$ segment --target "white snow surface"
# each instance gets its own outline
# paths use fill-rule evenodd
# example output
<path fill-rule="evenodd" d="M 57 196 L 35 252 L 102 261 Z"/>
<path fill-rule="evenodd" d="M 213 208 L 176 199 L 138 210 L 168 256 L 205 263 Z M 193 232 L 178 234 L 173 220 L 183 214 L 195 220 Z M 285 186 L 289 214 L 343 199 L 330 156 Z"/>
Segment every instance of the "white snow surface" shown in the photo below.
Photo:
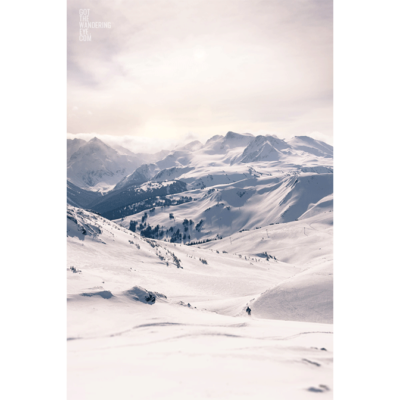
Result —
<path fill-rule="evenodd" d="M 172 195 L 176 199 L 184 196 L 191 201 L 167 207 L 161 206 L 113 221 L 72 206 L 67 208 L 68 281 L 68 399 L 155 399 L 293 399 L 332 398 L 333 268 L 332 245 L 333 217 L 333 147 L 303 135 L 286 141 L 270 135 L 258 136 L 228 132 L 225 136 L 216 135 L 203 144 L 195 141 L 177 148 L 159 161 L 128 168 L 121 160 L 131 156 L 97 143 L 74 143 L 70 148 L 76 148 L 69 161 L 69 174 L 85 188 L 120 189 L 131 186 L 144 189 L 177 180 L 187 183 L 187 191 Z M 160 240 L 148 239 L 128 230 L 132 221 L 161 229 L 165 232 Z M 171 228 L 186 234 L 181 243 L 171 243 Z M 246 312 L 246 307 L 251 307 L 251 317 Z M 205 242 L 189 246 L 183 243 Z"/>
<path fill-rule="evenodd" d="M 67 212 L 68 270 L 68 399 L 150 398 L 173 399 L 309 399 L 317 397 L 332 398 L 332 306 L 331 299 L 332 271 L 332 213 L 329 194 L 309 206 L 298 221 L 262 226 L 198 246 L 188 246 L 143 238 L 120 225 L 89 212 L 69 206 Z M 263 252 L 276 257 L 267 261 Z M 249 305 L 253 314 L 249 317 L 245 311 Z"/>

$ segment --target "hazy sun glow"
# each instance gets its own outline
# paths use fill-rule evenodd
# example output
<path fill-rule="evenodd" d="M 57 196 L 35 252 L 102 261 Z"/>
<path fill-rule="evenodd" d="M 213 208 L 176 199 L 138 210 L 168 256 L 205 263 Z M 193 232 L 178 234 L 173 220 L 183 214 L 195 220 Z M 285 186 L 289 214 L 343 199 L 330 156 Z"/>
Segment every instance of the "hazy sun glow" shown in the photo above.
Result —
<path fill-rule="evenodd" d="M 71 0 L 68 4 L 68 132 L 118 136 L 136 136 L 152 138 L 180 138 L 189 133 L 205 138 L 230 131 L 256 133 L 260 131 L 275 133 L 283 137 L 313 133 L 315 137 L 331 142 L 332 132 L 332 3 L 328 1 L 305 0 L 284 2 L 273 0 L 259 2 L 236 0 L 194 1 L 122 1 L 117 4 L 101 0 L 95 2 Z M 92 21 L 110 21 L 113 28 L 92 30 L 92 42 L 79 42 L 79 8 L 90 8 Z"/>

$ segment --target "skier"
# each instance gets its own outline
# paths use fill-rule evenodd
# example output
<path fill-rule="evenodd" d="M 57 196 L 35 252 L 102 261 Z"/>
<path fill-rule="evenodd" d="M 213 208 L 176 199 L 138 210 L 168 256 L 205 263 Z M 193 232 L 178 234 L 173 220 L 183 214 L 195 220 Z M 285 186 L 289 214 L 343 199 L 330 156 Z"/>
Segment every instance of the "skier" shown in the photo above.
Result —
<path fill-rule="evenodd" d="M 251 309 L 248 307 L 247 307 L 246 311 L 250 317 L 251 314 Z"/>

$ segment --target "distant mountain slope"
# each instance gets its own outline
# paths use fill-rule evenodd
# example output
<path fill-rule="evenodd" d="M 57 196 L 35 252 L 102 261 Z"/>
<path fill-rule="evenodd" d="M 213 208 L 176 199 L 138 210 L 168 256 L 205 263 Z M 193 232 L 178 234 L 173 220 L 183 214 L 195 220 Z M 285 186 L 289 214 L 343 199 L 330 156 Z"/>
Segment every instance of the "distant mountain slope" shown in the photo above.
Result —
<path fill-rule="evenodd" d="M 156 208 L 148 222 L 151 227 L 158 225 L 181 230 L 179 219 L 182 214 L 182 222 L 189 215 L 202 222 L 202 230 L 192 232 L 191 240 L 201 240 L 213 238 L 219 235 L 224 237 L 243 229 L 249 229 L 260 224 L 294 221 L 325 197 L 333 194 L 333 181 L 332 146 L 308 137 L 295 137 L 287 142 L 272 135 L 258 136 L 229 132 L 224 136 L 218 135 L 208 140 L 204 147 L 200 142 L 194 141 L 171 152 L 159 162 L 143 164 L 129 173 L 125 170 L 118 170 L 123 162 L 134 156 L 122 155 L 96 138 L 81 147 L 72 155 L 69 164 L 69 176 L 77 169 L 77 178 L 93 185 L 84 190 L 104 190 L 107 181 L 109 190 L 101 197 L 95 198 L 92 202 L 86 201 L 80 202 L 70 194 L 71 204 L 84 205 L 110 218 L 115 219 L 143 213 L 134 217 L 135 221 L 142 218 L 146 210 Z M 162 209 L 163 204 L 177 209 L 175 220 L 170 220 L 167 212 Z M 191 198 L 194 202 L 182 201 L 175 197 L 167 197 L 179 193 L 182 198 Z M 318 206 L 312 213 L 320 212 Z M 114 189 L 110 182 L 115 182 Z M 77 186 L 76 181 L 69 179 Z"/>
<path fill-rule="evenodd" d="M 81 188 L 75 185 L 67 180 L 67 204 L 77 207 L 83 208 L 87 208 L 90 204 L 98 200 L 102 197 L 101 193 L 92 191 L 88 191 Z"/>
<path fill-rule="evenodd" d="M 81 139 L 75 138 L 73 139 L 67 139 L 67 161 L 68 161 L 73 153 L 74 153 L 81 147 L 85 144 L 86 144 L 86 141 Z"/>
<path fill-rule="evenodd" d="M 240 134 L 229 131 L 225 136 L 217 135 L 209 139 L 205 144 L 204 149 L 207 154 L 216 154 L 225 153 L 230 150 L 233 149 L 247 146 L 255 137 L 251 134 Z"/>
<path fill-rule="evenodd" d="M 139 210 L 152 208 L 157 204 L 159 206 L 165 204 L 167 196 L 186 192 L 187 188 L 186 183 L 179 181 L 170 181 L 161 183 L 151 182 L 147 182 L 139 186 L 133 186 L 112 191 L 102 197 L 100 200 L 90 204 L 89 208 L 99 213 L 103 216 L 109 219 L 114 219 L 121 218 L 134 213 L 138 208 Z"/>
<path fill-rule="evenodd" d="M 236 163 L 240 162 L 245 163 L 265 161 L 271 162 L 280 161 L 287 161 L 296 159 L 300 160 L 306 154 L 309 158 L 311 155 L 319 157 L 328 158 L 333 158 L 333 147 L 325 143 L 306 136 L 295 137 L 287 141 L 268 135 L 264 136 L 260 135 L 253 139 L 244 150 L 242 154 L 237 157 L 232 161 Z"/>
<path fill-rule="evenodd" d="M 150 180 L 153 176 L 159 169 L 156 164 L 143 164 L 132 173 L 123 178 L 122 180 L 117 183 L 113 190 L 115 191 L 124 188 L 132 186 L 133 187 L 138 186 Z"/>
<path fill-rule="evenodd" d="M 77 151 L 74 152 L 69 159 L 67 167 L 67 174 L 70 181 L 77 186 L 88 189 L 106 189 L 113 186 L 139 166 L 142 162 L 133 155 L 122 154 L 105 144 L 99 139 L 95 137 L 88 142 L 79 147 Z"/>
<path fill-rule="evenodd" d="M 332 158 L 333 156 L 333 147 L 327 143 L 305 136 L 296 136 L 287 142 L 293 149 L 302 151 L 308 153 L 313 154 L 319 157 L 323 157 Z"/>
<path fill-rule="evenodd" d="M 211 187 L 199 187 L 180 194 L 192 198 L 192 201 L 183 203 L 179 205 L 172 205 L 167 209 L 156 206 L 153 212 L 149 213 L 145 211 L 129 216 L 129 213 L 123 220 L 115 221 L 128 229 L 132 220 L 138 231 L 146 230 L 145 234 L 155 238 L 187 243 L 196 241 L 213 240 L 220 237 L 227 237 L 237 232 L 271 224 L 290 222 L 300 218 L 313 207 L 313 215 L 333 208 L 328 205 L 324 208 L 314 208 L 317 203 L 333 193 L 333 174 L 329 173 L 318 174 L 298 172 L 292 175 L 278 174 L 271 176 L 260 174 L 251 173 L 236 182 L 226 183 L 217 183 Z M 144 217 L 147 225 L 140 225 Z M 185 220 L 193 222 L 185 227 Z M 153 231 L 158 225 L 161 229 Z M 174 218 L 169 218 L 172 212 Z"/>
<path fill-rule="evenodd" d="M 289 145 L 284 141 L 272 136 L 258 136 L 253 140 L 252 140 L 239 157 L 234 161 L 246 163 L 258 161 L 275 161 L 279 160 L 288 153 L 283 151 L 290 149 L 290 145 Z"/>

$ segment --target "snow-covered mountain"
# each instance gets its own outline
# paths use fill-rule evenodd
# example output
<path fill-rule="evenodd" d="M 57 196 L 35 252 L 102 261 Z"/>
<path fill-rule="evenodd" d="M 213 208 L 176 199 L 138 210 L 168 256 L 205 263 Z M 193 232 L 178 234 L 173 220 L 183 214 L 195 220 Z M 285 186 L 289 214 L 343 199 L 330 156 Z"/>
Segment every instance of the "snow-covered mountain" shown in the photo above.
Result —
<path fill-rule="evenodd" d="M 236 163 L 240 162 L 245 163 L 261 161 L 277 161 L 283 158 L 285 155 L 290 154 L 290 150 L 291 146 L 283 140 L 277 138 L 272 136 L 264 136 L 260 135 L 250 142 L 248 146 L 244 150 L 242 154 L 235 160 Z"/>
<path fill-rule="evenodd" d="M 140 165 L 142 160 L 136 158 L 135 155 L 123 154 L 107 145 L 99 139 L 95 137 L 78 148 L 69 158 L 67 166 L 67 175 L 69 180 L 74 184 L 82 188 L 93 190 L 106 190 L 112 187 L 127 175 L 134 171 Z"/>
<path fill-rule="evenodd" d="M 320 174 L 297 172 L 290 175 L 277 173 L 270 176 L 266 174 L 243 170 L 243 176 L 235 182 L 225 183 L 217 183 L 211 186 L 180 192 L 179 196 L 185 196 L 190 200 L 182 204 L 157 207 L 149 214 L 149 209 L 155 207 L 151 201 L 149 207 L 141 212 L 131 215 L 125 214 L 124 219 L 116 222 L 127 228 L 134 222 L 139 231 L 146 230 L 143 234 L 152 237 L 186 243 L 203 240 L 211 240 L 221 237 L 227 237 L 242 230 L 254 229 L 260 226 L 295 221 L 300 219 L 321 201 L 331 195 L 333 191 L 333 173 L 324 173 Z M 185 220 L 192 220 L 193 224 L 188 230 L 185 226 Z M 206 181 L 207 185 L 212 185 L 213 175 Z M 152 236 L 154 231 L 158 225 L 157 236 Z M 175 218 L 170 218 L 171 212 Z M 145 225 L 140 222 L 146 221 Z"/>
<path fill-rule="evenodd" d="M 73 139 L 67 139 L 67 162 L 68 162 L 72 154 L 76 152 L 79 148 L 85 144 L 86 144 L 86 141 L 81 139 L 75 138 Z"/>
<path fill-rule="evenodd" d="M 244 229 L 250 229 L 261 224 L 295 221 L 323 198 L 333 193 L 333 151 L 331 146 L 307 137 L 296 137 L 288 141 L 283 140 L 271 135 L 255 137 L 249 134 L 243 135 L 229 132 L 224 136 L 214 136 L 203 145 L 199 142 L 192 142 L 171 152 L 161 160 L 154 163 L 144 164 L 125 176 L 108 192 L 88 203 L 85 199 L 80 204 L 76 195 L 72 204 L 92 209 L 110 218 L 127 217 L 125 223 L 140 221 L 148 210 L 155 208 L 148 220 L 145 229 L 162 226 L 171 233 L 166 235 L 169 239 L 179 229 L 178 239 L 184 228 L 181 223 L 189 216 L 202 222 L 202 229 L 185 235 L 184 242 L 214 238 L 218 235 L 224 237 Z M 112 160 L 117 154 L 105 145 L 96 142 L 101 151 L 96 150 L 96 161 L 105 148 L 108 153 L 101 158 Z M 70 159 L 86 154 L 86 146 L 82 146 Z M 170 219 L 164 207 L 173 207 L 175 219 Z M 165 182 L 169 184 L 159 186 Z"/>
<path fill-rule="evenodd" d="M 117 184 L 114 188 L 114 190 L 118 190 L 124 187 L 133 186 L 138 186 L 150 180 L 159 169 L 156 164 L 144 164 L 136 169 L 133 173 L 128 175 L 121 180 Z"/>
<path fill-rule="evenodd" d="M 115 219 L 136 213 L 142 210 L 147 210 L 156 206 L 175 205 L 180 204 L 186 201 L 185 196 L 179 195 L 187 191 L 187 184 L 181 181 L 165 181 L 163 182 L 146 182 L 139 186 L 135 186 L 111 191 L 93 203 L 88 204 L 88 208 L 100 213 L 107 218 L 111 219 Z M 183 199 L 180 200 L 174 200 L 176 194 Z"/>
<path fill-rule="evenodd" d="M 88 190 L 106 192 L 112 189 L 118 182 L 122 181 L 121 186 L 125 178 L 133 172 L 140 166 L 147 163 L 157 162 L 165 157 L 169 152 L 164 150 L 153 154 L 139 153 L 135 153 L 117 144 L 109 145 L 105 143 L 96 137 L 87 142 L 80 139 L 67 139 L 67 174 L 68 180 L 78 187 Z"/>
<path fill-rule="evenodd" d="M 99 200 L 103 195 L 99 192 L 89 191 L 81 188 L 75 185 L 71 182 L 67 180 L 67 204 L 77 207 L 86 208 L 91 204 Z"/>
<path fill-rule="evenodd" d="M 288 141 L 288 142 L 292 148 L 303 152 L 304 153 L 308 153 L 313 154 L 319 157 L 323 157 L 332 158 L 333 156 L 333 147 L 330 145 L 321 141 L 305 136 L 296 136 Z"/>
<path fill-rule="evenodd" d="M 68 339 L 69 397 L 134 398 L 139 391 L 150 398 L 192 398 L 194 386 L 199 399 L 209 397 L 208 386 L 219 399 L 237 398 L 310 399 L 319 394 L 332 399 L 333 257 L 332 253 L 333 209 L 333 147 L 306 136 L 283 140 L 273 136 L 240 135 L 229 131 L 225 136 L 215 136 L 204 144 L 193 142 L 162 155 L 161 159 L 142 163 L 124 176 L 106 193 L 97 193 L 68 182 L 67 231 L 68 251 Z M 77 158 L 73 171 L 79 179 L 90 177 L 87 159 L 101 171 L 116 168 L 125 154 L 100 143 L 88 143 L 77 148 L 71 159 Z M 166 379 L 149 386 L 149 379 L 155 374 Z M 94 175 L 102 182 L 111 177 Z M 78 173 L 79 162 L 84 166 L 82 175 Z"/>

